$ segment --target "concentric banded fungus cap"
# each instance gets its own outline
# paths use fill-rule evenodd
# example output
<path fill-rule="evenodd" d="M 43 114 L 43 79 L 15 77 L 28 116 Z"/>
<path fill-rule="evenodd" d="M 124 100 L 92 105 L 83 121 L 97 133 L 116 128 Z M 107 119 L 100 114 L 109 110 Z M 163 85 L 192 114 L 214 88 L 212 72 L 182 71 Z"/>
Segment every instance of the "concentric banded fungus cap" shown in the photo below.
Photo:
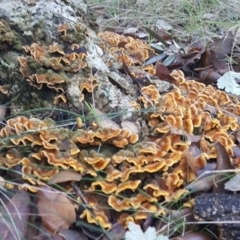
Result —
<path fill-rule="evenodd" d="M 132 190 L 134 192 L 138 187 L 141 182 L 141 180 L 137 180 L 133 181 L 129 181 L 122 183 L 119 184 L 117 190 L 116 189 L 116 194 L 120 194 L 119 193 L 124 191 L 127 190 Z"/>
<path fill-rule="evenodd" d="M 121 129 L 113 129 L 105 128 L 101 128 L 97 130 L 96 133 L 96 137 L 97 137 L 101 139 L 101 141 L 105 142 L 108 141 L 108 140 L 113 138 L 119 136 L 120 132 L 121 134 Z"/>
<path fill-rule="evenodd" d="M 50 45 L 49 48 L 49 53 L 58 53 L 62 55 L 65 55 L 64 51 L 62 50 L 62 46 L 58 44 L 52 44 L 54 45 Z"/>
<path fill-rule="evenodd" d="M 93 223 L 102 226 L 102 227 L 107 229 L 111 228 L 111 224 L 108 219 L 109 218 L 105 215 L 104 211 L 98 210 L 93 210 L 94 216 L 93 215 L 90 211 L 91 210 L 85 209 L 81 215 L 80 214 L 80 218 L 86 218 L 89 223 Z"/>
<path fill-rule="evenodd" d="M 67 23 L 63 23 L 65 24 L 60 24 L 58 27 L 57 31 L 59 32 L 57 33 L 63 33 L 63 35 L 66 35 L 67 31 L 69 28 L 69 24 Z"/>
<path fill-rule="evenodd" d="M 128 227 L 128 223 L 130 222 L 134 222 L 134 220 L 133 216 L 130 215 L 126 213 L 121 213 L 119 217 L 118 218 L 118 222 L 125 228 L 123 229 L 127 229 Z"/>
<path fill-rule="evenodd" d="M 89 78 L 84 80 L 80 82 L 80 91 L 83 92 L 85 90 L 91 93 L 91 91 L 92 93 L 94 89 L 98 86 L 97 79 L 93 77 L 91 77 Z"/>
<path fill-rule="evenodd" d="M 130 200 L 126 199 L 125 198 L 121 200 L 114 195 L 110 195 L 108 199 L 108 203 L 112 208 L 118 212 L 120 212 L 124 210 L 127 210 L 131 208 L 130 204 Z"/>
<path fill-rule="evenodd" d="M 97 186 L 101 187 L 101 191 L 107 194 L 109 194 L 115 192 L 117 190 L 117 186 L 115 182 L 98 181 L 97 181 L 94 182 L 93 181 L 89 189 L 87 190 L 91 191 L 95 191 L 96 190 L 96 186 Z"/>

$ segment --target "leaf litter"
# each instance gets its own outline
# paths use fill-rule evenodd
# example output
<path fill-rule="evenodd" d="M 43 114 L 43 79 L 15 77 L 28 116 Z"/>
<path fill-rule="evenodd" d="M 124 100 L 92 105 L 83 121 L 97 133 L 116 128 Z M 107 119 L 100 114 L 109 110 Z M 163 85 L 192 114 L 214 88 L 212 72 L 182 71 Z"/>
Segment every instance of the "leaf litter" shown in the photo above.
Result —
<path fill-rule="evenodd" d="M 38 203 L 37 201 L 37 206 L 39 214 L 41 217 L 43 225 L 51 232 L 53 233 L 61 229 L 69 229 L 70 226 L 75 222 L 76 218 L 76 214 L 74 205 L 64 193 L 56 190 L 53 190 L 47 187 L 40 187 L 37 193 Z"/>

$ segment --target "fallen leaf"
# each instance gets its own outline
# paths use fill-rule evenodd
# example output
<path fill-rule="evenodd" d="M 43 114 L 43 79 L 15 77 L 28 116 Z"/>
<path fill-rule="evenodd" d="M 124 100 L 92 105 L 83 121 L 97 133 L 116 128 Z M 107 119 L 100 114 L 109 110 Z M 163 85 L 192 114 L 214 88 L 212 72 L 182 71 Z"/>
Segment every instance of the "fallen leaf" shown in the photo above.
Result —
<path fill-rule="evenodd" d="M 64 193 L 61 192 L 56 190 L 53 190 L 47 187 L 40 187 L 37 193 L 38 201 L 37 205 L 39 213 L 42 219 L 42 222 L 44 225 L 49 231 L 54 233 L 60 229 L 67 229 L 74 223 L 76 219 L 76 215 L 74 206 Z"/>
<path fill-rule="evenodd" d="M 93 110 L 96 114 L 96 119 L 95 119 L 99 127 L 104 128 L 121 129 L 118 124 L 117 124 L 107 116 L 108 115 L 102 112 L 98 109 L 93 107 Z"/>
<path fill-rule="evenodd" d="M 197 169 L 195 163 L 194 157 L 193 157 L 192 153 L 188 150 L 187 149 L 184 153 L 185 156 L 187 160 L 187 162 L 189 166 L 195 175 L 196 177 Z"/>
<path fill-rule="evenodd" d="M 5 185 L 5 179 L 4 178 L 0 176 L 0 187 L 4 187 Z"/>
<path fill-rule="evenodd" d="M 189 150 L 194 158 L 200 155 L 202 152 L 199 146 L 200 139 L 199 142 L 191 142 L 191 145 L 189 146 Z"/>
<path fill-rule="evenodd" d="M 159 43 L 151 43 L 150 45 L 153 50 L 155 50 L 156 53 L 161 54 L 164 52 L 165 48 L 163 44 Z"/>
<path fill-rule="evenodd" d="M 125 235 L 125 240 L 161 240 L 168 240 L 169 238 L 165 236 L 161 235 L 157 235 L 156 229 L 153 227 L 149 227 L 144 233 L 142 230 L 139 225 L 136 224 L 132 222 L 129 222 L 128 225 L 129 232 L 128 230 Z"/>
<path fill-rule="evenodd" d="M 151 29 L 147 27 L 145 27 L 146 31 L 153 37 L 163 44 L 165 47 L 169 45 L 163 38 L 154 31 Z"/>
<path fill-rule="evenodd" d="M 215 163 L 211 164 L 212 163 L 207 163 L 207 164 L 204 168 L 197 171 L 197 179 L 196 179 L 186 187 L 189 190 L 193 192 L 207 192 L 211 189 L 213 184 L 214 174 L 212 171 L 216 170 L 216 165 Z"/>
<path fill-rule="evenodd" d="M 59 235 L 63 237 L 63 239 L 68 240 L 88 240 L 88 237 L 84 235 L 84 234 L 74 230 L 62 229 L 58 231 L 58 235 Z"/>
<path fill-rule="evenodd" d="M 143 224 L 142 225 L 143 230 L 146 231 L 148 227 L 152 226 L 154 218 L 153 218 L 152 214 L 148 214 L 148 215 Z"/>
<path fill-rule="evenodd" d="M 157 62 L 162 60 L 163 59 L 167 56 L 165 53 L 161 53 L 163 54 L 160 54 L 151 58 L 145 62 L 143 66 L 145 67 L 151 64 L 153 64 Z"/>
<path fill-rule="evenodd" d="M 206 49 L 201 56 L 200 61 L 202 69 L 203 68 L 205 68 L 211 66 L 212 62 L 211 64 L 211 52 L 209 48 L 206 48 Z"/>
<path fill-rule="evenodd" d="M 112 229 L 111 227 L 111 229 L 108 233 L 108 236 L 105 236 L 101 239 L 104 240 L 109 240 L 109 238 L 110 236 L 110 239 L 119 240 L 120 240 L 124 239 L 125 233 L 125 231 L 122 225 L 118 223 L 116 224 L 115 225 Z"/>
<path fill-rule="evenodd" d="M 236 191 L 240 191 L 240 173 L 237 174 L 228 181 L 225 183 L 225 187 L 223 187 L 227 190 L 235 192 Z"/>
<path fill-rule="evenodd" d="M 161 19 L 158 19 L 156 23 L 156 27 L 160 30 L 163 29 L 167 31 L 172 30 L 173 29 L 171 25 L 165 21 Z"/>
<path fill-rule="evenodd" d="M 141 31 L 136 34 L 138 38 L 143 39 L 147 37 L 149 35 L 145 32 Z"/>
<path fill-rule="evenodd" d="M 27 239 L 28 229 L 28 221 L 30 214 L 30 199 L 29 194 L 25 191 L 18 191 L 11 199 L 6 205 L 6 209 L 2 208 L 1 214 L 0 217 L 0 227 L 1 239 L 7 240 L 18 239 Z"/>
<path fill-rule="evenodd" d="M 197 176 L 199 176 L 203 174 L 203 173 L 208 171 L 212 171 L 216 170 L 216 163 L 207 163 L 204 168 L 197 171 Z"/>
<path fill-rule="evenodd" d="M 124 128 L 129 130 L 134 133 L 138 133 L 137 134 L 139 133 L 138 125 L 137 127 L 136 123 L 130 121 L 124 120 L 123 122 L 122 120 L 121 127 L 123 128 L 124 130 Z"/>
<path fill-rule="evenodd" d="M 226 92 L 238 95 L 240 95 L 240 85 L 236 82 L 239 82 L 240 78 L 240 73 L 239 73 L 232 71 L 228 71 L 222 76 L 218 79 L 217 84 L 218 88 L 221 89 L 225 89 Z"/>
<path fill-rule="evenodd" d="M 237 130 L 234 134 L 235 137 L 240 144 L 240 130 Z"/>
<path fill-rule="evenodd" d="M 138 30 L 138 28 L 136 27 L 128 27 L 130 28 L 125 28 L 123 34 L 131 34 L 129 33 L 133 34 L 136 34 Z"/>
<path fill-rule="evenodd" d="M 176 84 L 176 80 L 171 76 L 169 71 L 167 67 L 162 64 L 158 63 L 157 62 L 156 69 L 156 73 L 155 75 L 159 77 L 160 81 L 161 80 L 167 81 L 173 84 Z"/>
<path fill-rule="evenodd" d="M 126 74 L 126 75 L 130 77 L 130 78 L 134 84 L 137 84 L 135 77 L 132 75 L 128 67 L 124 61 L 123 60 L 122 68 Z"/>
<path fill-rule="evenodd" d="M 175 134 L 176 135 L 185 136 L 187 139 L 193 143 L 194 142 L 199 142 L 201 140 L 202 136 L 200 135 L 193 135 L 189 134 L 183 129 L 178 129 L 172 126 L 170 126 L 170 129 L 171 133 Z"/>
<path fill-rule="evenodd" d="M 162 63 L 164 66 L 168 66 L 173 63 L 173 62 L 176 58 L 175 54 L 171 54 L 173 55 L 169 55 Z"/>
<path fill-rule="evenodd" d="M 224 72 L 225 70 L 226 72 L 227 67 L 228 67 L 226 62 L 222 61 L 219 61 L 216 56 L 215 52 L 211 51 L 211 62 L 216 69 L 217 69 L 219 73 L 223 74 Z"/>
<path fill-rule="evenodd" d="M 171 213 L 171 219 L 179 219 L 184 218 L 188 216 L 192 216 L 193 214 L 193 213 L 191 208 L 183 208 L 185 209 L 177 210 L 172 210 Z"/>
<path fill-rule="evenodd" d="M 6 106 L 2 105 L 0 105 L 0 120 L 2 121 L 4 118 L 6 114 Z"/>
<path fill-rule="evenodd" d="M 69 181 L 80 181 L 82 177 L 81 174 L 78 173 L 70 170 L 63 170 L 61 171 L 56 174 L 50 179 L 48 180 L 48 184 L 52 184 L 61 183 Z"/>
<path fill-rule="evenodd" d="M 213 84 L 215 85 L 218 81 L 220 77 L 221 79 L 221 74 L 220 74 L 212 68 L 208 68 L 201 70 L 199 74 L 200 75 L 200 79 L 204 82 L 202 83 L 209 84 Z"/>
<path fill-rule="evenodd" d="M 169 41 L 173 39 L 173 35 L 172 37 L 167 31 L 163 29 L 160 29 L 156 31 L 158 35 L 162 37 L 165 41 Z"/>
<path fill-rule="evenodd" d="M 197 179 L 187 186 L 186 185 L 186 189 L 187 189 L 192 192 L 207 192 L 212 188 L 213 182 L 214 174 L 207 174 L 209 175 L 204 175 L 204 176 Z"/>
<path fill-rule="evenodd" d="M 229 31 L 226 36 L 219 40 L 214 41 L 211 47 L 210 46 L 210 50 L 214 51 L 218 60 L 220 61 L 225 59 L 229 52 L 231 51 L 233 43 L 234 37 L 232 32 L 230 31 Z"/>
<path fill-rule="evenodd" d="M 216 142 L 215 145 L 216 150 L 217 154 L 217 165 L 216 170 L 226 170 L 233 169 L 230 158 L 224 147 L 218 142 Z M 220 193 L 224 192 L 224 184 L 227 180 L 226 178 L 226 174 L 222 173 L 224 174 L 217 174 L 214 178 L 214 183 L 212 192 L 215 193 Z"/>
<path fill-rule="evenodd" d="M 213 105 L 206 104 L 205 109 L 204 107 L 204 111 L 208 111 L 210 113 L 215 116 L 217 115 L 217 111 L 216 107 L 212 106 Z"/>
<path fill-rule="evenodd" d="M 233 149 L 234 157 L 236 158 L 240 157 L 240 147 L 238 146 L 234 146 Z"/>

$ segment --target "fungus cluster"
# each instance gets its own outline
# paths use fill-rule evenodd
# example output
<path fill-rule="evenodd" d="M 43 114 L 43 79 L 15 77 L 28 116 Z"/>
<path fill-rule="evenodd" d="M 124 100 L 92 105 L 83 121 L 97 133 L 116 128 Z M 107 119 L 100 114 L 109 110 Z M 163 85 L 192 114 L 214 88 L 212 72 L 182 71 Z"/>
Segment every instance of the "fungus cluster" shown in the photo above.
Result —
<path fill-rule="evenodd" d="M 174 71 L 172 75 L 179 85 L 165 95 L 160 95 L 155 87 L 151 85 L 142 88 L 143 95 L 139 99 L 139 104 L 146 108 L 154 106 L 153 110 L 148 112 L 146 117 L 149 127 L 150 136 L 140 141 L 139 136 L 127 129 L 118 129 L 98 128 L 94 130 L 79 129 L 74 131 L 64 128 L 56 127 L 53 121 L 47 120 L 42 121 L 33 118 L 19 117 L 8 120 L 6 126 L 0 130 L 0 136 L 4 141 L 8 141 L 7 147 L 3 147 L 1 155 L 1 163 L 11 168 L 17 165 L 22 165 L 22 177 L 30 183 L 29 189 L 33 186 L 49 179 L 55 174 L 63 169 L 73 169 L 77 172 L 90 177 L 92 181 L 84 183 L 83 189 L 96 217 L 87 209 L 81 214 L 80 218 L 86 218 L 89 223 L 96 223 L 96 219 L 106 228 L 112 227 L 109 220 L 109 211 L 117 211 L 121 224 L 126 224 L 129 219 L 137 222 L 146 219 L 150 211 L 156 215 L 165 214 L 165 210 L 156 203 L 163 201 L 168 202 L 177 200 L 188 192 L 184 186 L 195 178 L 194 172 L 189 168 L 185 151 L 190 149 L 192 143 L 198 144 L 200 151 L 193 154 L 196 168 L 201 170 L 206 165 L 207 161 L 216 159 L 216 151 L 213 144 L 218 140 L 225 148 L 234 161 L 233 149 L 236 141 L 235 136 L 228 134 L 240 128 L 236 114 L 240 104 L 236 99 L 231 99 L 226 93 L 193 81 L 186 81 L 181 71 Z M 101 200 L 107 209 L 100 209 L 93 203 Z M 128 215 L 131 210 L 136 211 L 133 216 Z M 105 196 L 100 198 L 99 191 Z M 26 151 L 20 151 L 20 149 L 24 147 Z M 99 146 L 102 150 L 98 151 Z"/>
<path fill-rule="evenodd" d="M 69 72 L 75 73 L 84 68 L 87 67 L 87 63 L 84 60 L 86 56 L 86 53 L 82 52 L 79 53 L 75 51 L 76 44 L 71 45 L 71 53 L 65 53 L 62 46 L 56 43 L 47 47 L 48 46 L 41 46 L 34 42 L 31 46 L 25 46 L 23 47 L 25 51 L 29 56 L 25 57 L 19 57 L 18 59 L 20 63 L 20 71 L 30 84 L 40 90 L 45 85 L 49 88 L 56 90 L 58 93 L 59 91 L 63 92 L 64 86 L 69 80 L 66 74 Z"/>
<path fill-rule="evenodd" d="M 153 105 L 155 110 L 148 113 L 148 124 L 151 129 L 150 131 L 152 136 L 151 140 L 161 149 L 162 157 L 164 158 L 164 152 L 167 154 L 175 154 L 179 156 L 173 164 L 172 174 L 177 173 L 182 181 L 193 180 L 194 174 L 188 166 L 185 151 L 189 149 L 192 144 L 197 144 L 201 151 L 193 154 L 195 161 L 196 169 L 200 169 L 204 168 L 208 160 L 216 159 L 217 155 L 214 143 L 218 141 L 223 145 L 230 157 L 235 161 L 233 150 L 236 142 L 236 138 L 232 133 L 239 129 L 239 115 L 238 111 L 240 103 L 236 98 L 232 99 L 224 92 L 216 89 L 212 86 L 206 86 L 195 81 L 185 81 L 182 71 L 173 71 L 171 75 L 176 79 L 178 86 L 168 93 L 162 96 L 157 93 L 157 89 L 152 85 L 142 88 L 144 95 L 138 98 L 146 109 Z M 174 165 L 177 161 L 180 165 Z"/>
<path fill-rule="evenodd" d="M 72 169 L 82 174 L 87 180 L 82 179 L 79 186 L 83 192 L 89 207 L 81 213 L 80 218 L 87 219 L 88 223 L 100 224 L 105 228 L 111 228 L 110 217 L 111 210 L 115 212 L 119 222 L 126 226 L 129 221 L 142 222 L 151 213 L 157 216 L 167 214 L 160 202 L 169 202 L 178 200 L 188 192 L 185 188 L 186 184 L 192 181 L 196 176 L 188 165 L 187 156 L 187 151 L 191 151 L 192 144 L 196 144 L 201 151 L 192 152 L 196 169 L 203 169 L 207 162 L 216 159 L 216 151 L 214 144 L 217 140 L 223 145 L 237 166 L 240 161 L 234 156 L 233 149 L 237 141 L 235 135 L 231 133 L 239 129 L 240 102 L 236 98 L 231 98 L 224 92 L 194 81 L 186 81 L 181 71 L 173 71 L 171 75 L 176 81 L 177 85 L 168 93 L 161 95 L 154 85 L 145 86 L 141 88 L 141 96 L 132 105 L 138 109 L 145 108 L 144 118 L 147 122 L 149 130 L 148 136 L 141 136 L 126 129 L 97 128 L 93 130 L 82 129 L 82 122 L 79 117 L 76 122 L 80 129 L 74 130 L 57 127 L 52 120 L 42 120 L 20 116 L 8 120 L 6 126 L 0 130 L 0 136 L 2 140 L 0 157 L 1 163 L 9 168 L 13 168 L 18 165 L 22 165 L 22 178 L 30 184 L 24 184 L 20 187 L 35 191 L 32 187 L 50 179 L 57 173 L 64 169 Z M 66 73 L 74 73 L 86 67 L 85 59 L 86 53 L 78 51 L 79 47 L 74 43 L 74 36 L 68 24 L 59 25 L 58 32 L 66 42 L 73 43 L 70 52 L 65 50 L 61 45 L 57 44 L 45 47 L 35 43 L 24 47 L 27 57 L 19 57 L 21 72 L 34 87 L 41 89 L 44 85 L 62 93 L 54 98 L 55 103 L 67 101 L 63 93 L 63 86 L 68 80 Z M 129 66 L 136 64 L 142 65 L 147 58 L 154 52 L 149 46 L 139 40 L 106 32 L 100 34 L 101 39 L 110 47 L 110 51 L 120 62 L 124 62 Z M 81 92 L 92 92 L 98 85 L 96 78 L 90 77 L 82 81 L 79 86 Z"/>
<path fill-rule="evenodd" d="M 63 128 L 56 128 L 52 120 L 47 120 L 41 121 L 37 119 L 20 116 L 7 121 L 7 125 L 0 130 L 0 137 L 7 142 L 6 147 L 3 147 L 1 154 L 1 163 L 10 168 L 20 165 L 22 166 L 22 178 L 27 181 L 31 185 L 22 185 L 35 192 L 35 189 L 30 186 L 41 184 L 41 182 L 49 180 L 55 174 L 63 169 L 71 169 L 93 178 L 92 182 L 85 184 L 84 189 L 91 200 L 100 197 L 95 193 L 99 190 L 106 195 L 105 200 L 105 204 L 118 212 L 122 212 L 134 209 L 137 211 L 136 219 L 145 219 L 149 211 L 161 214 L 165 212 L 154 204 L 162 198 L 169 199 L 174 196 L 183 194 L 185 189 L 174 191 L 182 185 L 182 180 L 179 178 L 178 173 L 162 176 L 162 186 L 157 180 L 145 181 L 144 179 L 161 171 L 165 171 L 177 161 L 179 157 L 179 153 L 172 153 L 166 154 L 164 159 L 161 152 L 156 146 L 150 143 L 138 143 L 138 135 L 126 129 L 114 129 L 100 128 L 94 131 L 80 129 L 73 131 Z M 100 212 L 95 209 L 104 226 L 108 228 L 111 226 L 107 216 L 104 210 Z M 96 152 L 98 146 L 111 146 L 112 150 Z M 93 221 L 88 212 L 83 212 L 80 217 L 86 218 L 89 222 Z M 144 194 L 138 191 L 139 188 L 146 193 Z M 24 147 L 25 151 L 21 151 Z M 126 196 L 131 193 L 129 197 Z"/>
<path fill-rule="evenodd" d="M 113 55 L 116 60 L 122 63 L 125 62 L 125 64 L 129 67 L 133 65 L 141 65 L 152 55 L 154 55 L 154 51 L 150 46 L 138 39 L 134 39 L 133 37 L 127 37 L 110 32 L 105 31 L 107 32 L 99 33 L 99 37 L 103 40 L 104 44 L 103 49 L 107 50 L 108 48 L 110 52 Z"/>
<path fill-rule="evenodd" d="M 88 29 L 84 26 L 80 24 L 76 24 L 73 26 L 67 23 L 63 23 L 58 26 L 57 32 L 59 33 L 61 40 L 65 41 L 64 42 L 69 44 L 73 44 L 72 46 L 74 46 L 75 50 L 80 50 L 78 44 L 74 44 L 76 43 L 80 43 L 81 42 L 83 43 L 86 37 L 89 37 L 89 33 Z"/>

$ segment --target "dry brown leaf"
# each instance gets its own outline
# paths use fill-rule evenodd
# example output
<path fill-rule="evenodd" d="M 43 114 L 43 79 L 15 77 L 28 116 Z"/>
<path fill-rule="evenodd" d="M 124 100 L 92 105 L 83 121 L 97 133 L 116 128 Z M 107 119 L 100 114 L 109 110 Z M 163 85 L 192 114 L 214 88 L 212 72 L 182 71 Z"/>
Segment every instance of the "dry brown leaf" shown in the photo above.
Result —
<path fill-rule="evenodd" d="M 199 72 L 200 78 L 204 83 L 209 84 L 216 84 L 218 79 L 221 77 L 221 74 L 220 74 L 212 68 L 206 68 Z"/>
<path fill-rule="evenodd" d="M 234 39 L 234 36 L 232 32 L 230 31 L 229 31 L 226 36 L 219 40 L 215 40 L 212 45 L 210 49 L 211 50 L 214 52 L 215 52 L 217 59 L 220 61 L 224 60 L 226 57 L 231 51 Z"/>
<path fill-rule="evenodd" d="M 210 174 L 208 174 L 201 176 L 194 181 L 186 187 L 189 190 L 193 192 L 207 192 L 212 188 L 213 182 L 214 174 L 208 173 Z"/>
<path fill-rule="evenodd" d="M 213 65 L 218 71 L 219 73 L 223 74 L 228 70 L 228 66 L 226 62 L 222 61 L 219 61 L 216 56 L 215 52 L 211 51 L 211 61 Z"/>
<path fill-rule="evenodd" d="M 121 224 L 116 224 L 108 233 L 108 237 L 109 235 L 110 239 L 118 240 L 124 239 L 125 233 L 125 231 L 122 225 Z M 108 240 L 109 238 L 106 236 L 105 236 L 101 239 L 104 240 Z"/>
<path fill-rule="evenodd" d="M 63 170 L 61 171 L 56 174 L 50 179 L 48 181 L 49 184 L 64 183 L 62 182 L 73 181 L 80 181 L 82 177 L 82 175 L 76 172 L 69 170 Z"/>
<path fill-rule="evenodd" d="M 211 66 L 211 52 L 209 48 L 205 48 L 207 49 L 202 53 L 200 60 L 201 66 L 203 68 Z"/>
<path fill-rule="evenodd" d="M 76 219 L 76 215 L 74 206 L 70 200 L 63 193 L 59 191 L 53 190 L 47 187 L 40 187 L 38 193 L 37 191 L 38 200 L 37 207 L 43 223 L 46 228 L 51 232 L 55 232 L 60 229 L 67 229 L 74 223 Z"/>
<path fill-rule="evenodd" d="M 225 149 L 218 141 L 215 145 L 216 150 L 217 154 L 217 165 L 216 170 L 224 170 L 233 169 L 230 158 Z M 227 180 L 226 178 L 226 174 L 217 174 L 214 178 L 213 194 L 214 193 L 220 193 L 224 192 L 224 184 Z"/>
<path fill-rule="evenodd" d="M 216 107 L 212 106 L 208 104 L 207 103 L 204 109 L 204 110 L 210 112 L 212 115 L 216 115 L 217 114 L 217 110 Z"/>
<path fill-rule="evenodd" d="M 145 232 L 148 228 L 152 226 L 154 218 L 153 217 L 150 213 L 148 216 L 149 217 L 147 217 L 142 225 L 143 232 L 144 230 Z"/>
<path fill-rule="evenodd" d="M 68 240 L 88 240 L 88 237 L 86 236 L 82 233 L 80 233 L 74 230 L 62 229 L 58 232 L 58 236 L 59 235 L 63 237 L 63 239 Z"/>
<path fill-rule="evenodd" d="M 176 220 L 183 219 L 184 217 L 185 221 L 192 221 L 194 220 L 193 211 L 191 208 L 184 208 L 180 210 L 172 210 L 171 213 L 171 219 Z"/>
<path fill-rule="evenodd" d="M 158 76 L 159 79 L 164 81 L 168 81 L 170 83 L 177 85 L 176 82 L 176 80 L 171 76 L 169 71 L 167 67 L 162 64 L 158 63 L 157 62 L 156 69 L 156 74 L 154 75 Z"/>
<path fill-rule="evenodd" d="M 0 238 L 5 240 L 20 239 L 25 239 L 27 238 L 28 228 L 28 221 L 30 214 L 30 198 L 27 192 L 25 191 L 18 191 L 8 203 L 6 206 L 7 210 L 8 211 L 2 210 L 0 220 Z"/>
<path fill-rule="evenodd" d="M 216 170 L 216 163 L 207 163 L 204 168 L 197 171 L 197 176 L 199 176 L 208 171 L 212 171 Z"/>
<path fill-rule="evenodd" d="M 240 130 L 239 130 L 234 133 L 234 134 L 238 142 L 240 143 Z"/>
<path fill-rule="evenodd" d="M 194 142 L 199 142 L 201 140 L 202 136 L 200 135 L 193 135 L 189 134 L 183 129 L 178 129 L 172 126 L 170 126 L 170 129 L 171 133 L 182 136 L 186 137 L 187 139 L 193 143 Z"/>
<path fill-rule="evenodd" d="M 192 154 L 194 158 L 200 155 L 201 154 L 201 150 L 199 146 L 199 142 L 192 142 L 190 146 L 189 145 L 189 150 Z"/>
<path fill-rule="evenodd" d="M 196 167 L 194 158 L 191 152 L 187 149 L 184 153 L 187 160 L 187 162 L 189 166 L 195 175 L 195 177 L 197 173 L 197 169 Z"/>
<path fill-rule="evenodd" d="M 194 192 L 198 192 L 201 191 L 206 192 L 210 190 L 212 188 L 214 176 L 214 175 L 215 174 L 210 172 L 216 170 L 216 164 L 214 163 L 207 163 L 205 167 L 204 168 L 197 171 L 197 176 L 199 177 L 186 187 L 186 188 Z"/>
<path fill-rule="evenodd" d="M 52 235 L 51 236 L 51 240 L 63 240 L 65 239 L 61 236 L 56 234 Z M 43 239 L 39 239 L 42 240 L 46 240 L 50 238 L 47 236 L 45 236 L 47 237 Z M 37 238 L 37 240 L 38 240 L 38 239 Z"/>
<path fill-rule="evenodd" d="M 240 147 L 238 146 L 234 146 L 233 149 L 234 157 L 236 158 L 240 157 Z"/>

